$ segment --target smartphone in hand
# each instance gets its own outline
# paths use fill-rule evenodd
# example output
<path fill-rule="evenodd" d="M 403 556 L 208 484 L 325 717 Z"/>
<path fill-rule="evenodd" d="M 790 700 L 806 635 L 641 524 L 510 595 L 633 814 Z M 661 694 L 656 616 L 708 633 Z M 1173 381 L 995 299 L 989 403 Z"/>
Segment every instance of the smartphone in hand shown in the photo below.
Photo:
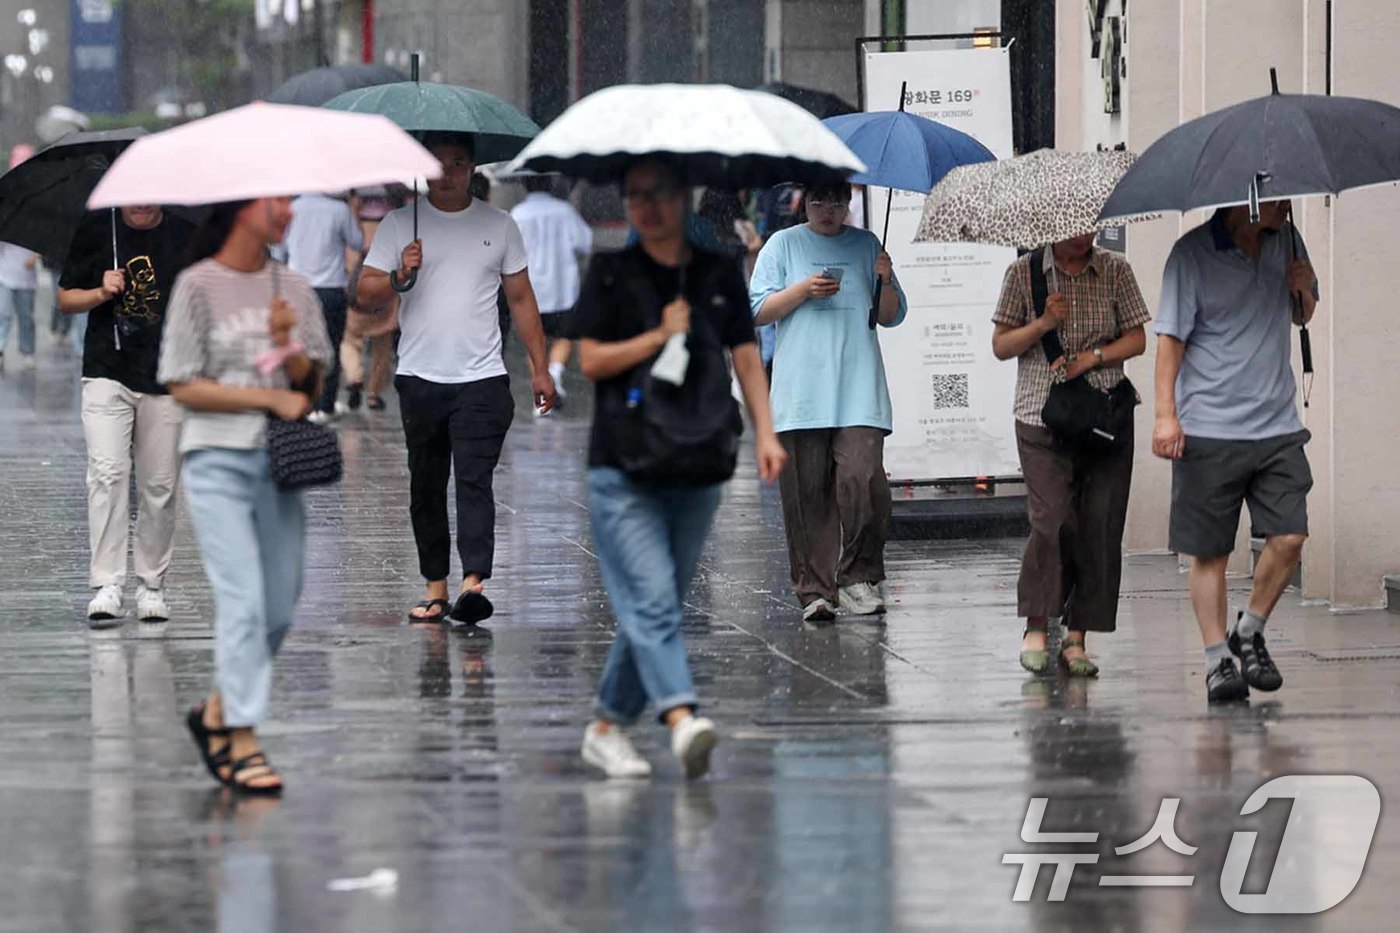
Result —
<path fill-rule="evenodd" d="M 844 273 L 844 269 L 827 267 L 820 272 L 821 277 L 830 279 L 838 283 L 841 283 Z"/>

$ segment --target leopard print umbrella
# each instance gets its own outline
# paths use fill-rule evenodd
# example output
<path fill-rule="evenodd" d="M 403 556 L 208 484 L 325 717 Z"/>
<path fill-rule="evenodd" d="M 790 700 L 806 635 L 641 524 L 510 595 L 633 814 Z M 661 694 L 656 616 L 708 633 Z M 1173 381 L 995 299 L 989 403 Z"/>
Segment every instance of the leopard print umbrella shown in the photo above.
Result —
<path fill-rule="evenodd" d="M 1121 151 L 1078 152 L 1042 149 L 1017 158 L 957 167 L 948 173 L 928 195 L 915 242 L 974 242 L 1031 249 L 1127 222 L 1150 219 L 1154 214 L 1102 223 L 1095 220 L 1115 185 L 1137 156 Z"/>

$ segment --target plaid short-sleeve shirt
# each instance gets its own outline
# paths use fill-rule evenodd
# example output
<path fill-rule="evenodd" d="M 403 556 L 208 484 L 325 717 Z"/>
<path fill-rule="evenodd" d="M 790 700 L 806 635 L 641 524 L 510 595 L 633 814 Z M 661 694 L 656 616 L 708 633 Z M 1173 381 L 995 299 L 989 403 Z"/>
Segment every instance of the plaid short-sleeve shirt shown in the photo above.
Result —
<path fill-rule="evenodd" d="M 1052 249 L 1046 248 L 1042 254 L 1050 293 L 1061 292 L 1069 298 L 1072 307 L 1058 333 L 1066 354 L 1087 352 L 1116 340 L 1126 331 L 1146 323 L 1151 318 L 1128 261 L 1114 254 L 1095 248 L 1087 265 L 1078 275 L 1071 276 L 1053 260 Z M 1014 413 L 1016 420 L 1032 426 L 1044 426 L 1040 415 L 1056 378 L 1039 340 L 1019 358 Z M 1017 328 L 1028 325 L 1035 316 L 1031 297 L 1030 252 L 1016 260 L 1007 270 L 993 322 Z M 1122 365 L 1108 365 L 1088 371 L 1087 378 L 1096 388 L 1110 389 L 1125 377 Z"/>

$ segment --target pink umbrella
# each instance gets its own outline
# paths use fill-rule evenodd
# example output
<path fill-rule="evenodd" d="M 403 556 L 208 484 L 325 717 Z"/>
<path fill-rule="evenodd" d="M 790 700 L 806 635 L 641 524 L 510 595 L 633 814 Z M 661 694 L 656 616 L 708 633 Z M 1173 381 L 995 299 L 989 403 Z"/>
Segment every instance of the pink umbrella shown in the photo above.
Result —
<path fill-rule="evenodd" d="M 440 162 L 410 136 L 385 117 L 287 105 L 253 103 L 137 140 L 118 157 L 89 197 L 89 209 L 141 204 L 193 205 L 308 193 L 338 191 L 414 177 L 437 178 L 441 172 Z"/>

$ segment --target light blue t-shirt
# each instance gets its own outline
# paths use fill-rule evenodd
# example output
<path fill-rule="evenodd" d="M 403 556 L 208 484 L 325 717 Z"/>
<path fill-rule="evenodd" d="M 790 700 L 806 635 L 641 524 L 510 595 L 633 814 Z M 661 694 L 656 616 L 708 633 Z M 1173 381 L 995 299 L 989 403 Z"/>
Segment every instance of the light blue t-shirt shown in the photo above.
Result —
<path fill-rule="evenodd" d="M 1155 328 L 1156 334 L 1174 337 L 1186 346 L 1176 385 L 1177 415 L 1186 435 L 1212 439 L 1259 440 L 1296 433 L 1304 429 L 1296 408 L 1296 386 L 1291 364 L 1292 308 L 1287 283 L 1289 231 L 1263 236 L 1259 260 L 1254 261 L 1236 247 L 1218 216 L 1180 237 L 1167 260 Z M 1308 258 L 1300 240 L 1297 245 L 1297 258 Z"/>
<path fill-rule="evenodd" d="M 757 315 L 768 296 L 827 268 L 843 270 L 839 292 L 828 299 L 809 299 L 777 324 L 770 400 L 776 432 L 863 426 L 892 431 L 892 411 L 878 338 L 867 324 L 875 286 L 874 265 L 882 247 L 874 234 L 848 226 L 832 238 L 817 233 L 804 224 L 774 233 L 760 253 L 750 281 L 751 310 Z M 896 279 L 894 286 L 899 294 L 899 312 L 892 327 L 902 323 L 907 312 L 907 300 Z"/>

